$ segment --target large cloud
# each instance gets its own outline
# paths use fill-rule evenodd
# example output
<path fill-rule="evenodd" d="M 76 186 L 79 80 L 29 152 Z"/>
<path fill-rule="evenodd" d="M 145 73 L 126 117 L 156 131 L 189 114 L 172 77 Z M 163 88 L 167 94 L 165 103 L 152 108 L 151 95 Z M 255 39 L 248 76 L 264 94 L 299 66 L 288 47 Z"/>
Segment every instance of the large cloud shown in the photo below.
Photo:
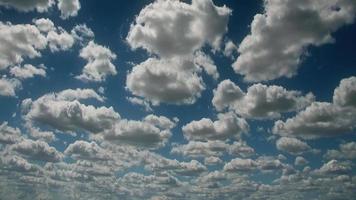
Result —
<path fill-rule="evenodd" d="M 227 113 L 218 115 L 218 120 L 214 121 L 210 120 L 211 119 L 204 118 L 198 121 L 193 121 L 183 126 L 182 129 L 184 136 L 187 140 L 196 140 L 200 141 L 213 140 L 225 140 L 231 138 L 239 138 L 243 134 L 247 133 L 249 129 L 247 122 L 243 119 L 238 117 L 232 113 Z"/>
<path fill-rule="evenodd" d="M 22 137 L 21 139 L 21 133 L 20 129 L 9 126 L 7 122 L 3 122 L 0 126 L 0 144 L 13 144 L 23 139 Z"/>
<path fill-rule="evenodd" d="M 74 142 L 75 143 L 69 145 L 64 152 L 67 155 L 72 157 L 76 159 L 85 160 L 91 160 L 95 161 L 102 160 L 108 160 L 112 159 L 112 157 L 110 153 L 104 149 L 100 147 L 97 143 L 93 142 L 89 142 L 80 140 L 78 140 Z"/>
<path fill-rule="evenodd" d="M 133 49 L 140 48 L 145 48 L 148 52 L 157 54 L 163 57 L 169 57 L 185 55 L 190 55 L 207 43 L 218 49 L 223 35 L 227 30 L 227 25 L 231 10 L 226 7 L 216 7 L 211 0 L 193 0 L 191 5 L 183 2 L 169 0 L 167 1 L 159 0 L 146 6 L 137 17 L 134 24 L 132 24 L 130 30 L 126 39 Z"/>
<path fill-rule="evenodd" d="M 311 147 L 306 143 L 295 138 L 281 137 L 283 138 L 278 139 L 276 143 L 276 146 L 278 150 L 284 151 L 289 153 L 293 155 L 299 155 L 303 153 L 311 150 Z"/>
<path fill-rule="evenodd" d="M 288 0 L 283 1 L 273 0 L 264 0 L 264 13 L 255 15 L 251 27 L 251 33 L 245 37 L 238 49 L 240 54 L 233 66 L 235 72 L 244 75 L 244 79 L 248 81 L 256 81 L 271 80 L 283 76 L 290 77 L 296 74 L 298 67 L 302 61 L 308 46 L 319 46 L 326 43 L 330 43 L 334 41 L 331 33 L 334 32 L 342 26 L 353 22 L 356 11 L 356 5 L 354 1 L 344 0 L 334 0 L 330 1 L 318 0 L 313 1 L 307 0 L 298 1 Z"/>
<path fill-rule="evenodd" d="M 112 127 L 116 121 L 120 119 L 120 115 L 114 111 L 112 107 L 109 108 L 105 107 L 96 107 L 89 105 L 88 106 L 81 103 L 77 100 L 94 98 L 100 101 L 104 100 L 95 92 L 89 89 L 78 89 L 76 90 L 67 90 L 57 93 L 44 95 L 36 100 L 27 99 L 22 102 L 22 106 L 25 114 L 24 119 L 30 122 L 38 122 L 52 127 L 61 131 L 76 131 L 80 129 L 90 132 L 99 132 Z"/>
<path fill-rule="evenodd" d="M 356 80 L 354 77 L 350 77 L 341 81 L 339 86 L 334 91 L 334 103 L 320 102 L 314 102 L 304 110 L 300 112 L 295 116 L 288 119 L 284 122 L 280 120 L 276 121 L 273 130 L 274 133 L 284 136 L 297 137 L 301 137 L 307 139 L 313 139 L 323 137 L 337 136 L 341 134 L 352 132 L 355 128 L 356 114 L 356 110 L 354 106 L 353 100 L 356 94 L 352 86 Z"/>
<path fill-rule="evenodd" d="M 292 90 L 290 91 L 280 86 L 274 86 L 276 85 L 269 86 L 261 84 L 255 84 L 249 87 L 246 94 L 239 87 L 229 80 L 223 80 L 218 86 L 216 90 L 214 90 L 214 96 L 212 102 L 215 108 L 219 111 L 223 111 L 224 107 L 234 111 L 241 116 L 248 118 L 255 118 L 259 119 L 264 118 L 280 118 L 281 113 L 295 111 L 299 110 L 309 105 L 314 100 L 314 96 L 310 93 L 305 96 L 302 96 L 301 92 Z"/>
<path fill-rule="evenodd" d="M 0 0 L 0 5 L 10 8 L 14 8 L 20 11 L 28 12 L 29 11 L 36 10 L 39 12 L 44 12 L 48 10 L 54 3 L 54 0 L 25 0 L 27 1 L 21 0 Z"/>
<path fill-rule="evenodd" d="M 9 96 L 14 97 L 16 94 L 16 90 L 18 90 L 22 86 L 21 82 L 17 79 L 0 78 L 0 96 Z"/>
<path fill-rule="evenodd" d="M 10 69 L 10 74 L 11 74 L 16 77 L 22 79 L 32 78 L 32 77 L 36 76 L 36 75 L 45 77 L 46 75 L 46 67 L 43 65 L 38 66 L 40 67 L 35 67 L 35 66 L 28 64 L 23 65 L 25 66 L 16 66 Z"/>
<path fill-rule="evenodd" d="M 84 81 L 95 81 L 97 82 L 104 81 L 108 75 L 116 75 L 117 73 L 116 69 L 112 62 L 111 61 L 116 59 L 116 54 L 112 52 L 111 51 L 111 50 L 103 46 L 97 44 L 90 40 L 89 44 L 80 51 L 80 57 L 81 57 L 88 61 L 88 62 L 84 67 L 82 74 L 76 77 L 77 78 Z"/>

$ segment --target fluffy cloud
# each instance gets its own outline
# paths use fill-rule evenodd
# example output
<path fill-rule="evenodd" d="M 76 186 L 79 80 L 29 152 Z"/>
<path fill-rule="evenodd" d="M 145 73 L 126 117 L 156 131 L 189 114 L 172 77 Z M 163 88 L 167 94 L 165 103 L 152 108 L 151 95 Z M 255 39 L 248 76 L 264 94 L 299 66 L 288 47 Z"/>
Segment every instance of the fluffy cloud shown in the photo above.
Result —
<path fill-rule="evenodd" d="M 88 106 L 80 103 L 78 100 L 92 98 L 100 100 L 104 99 L 92 90 L 84 90 L 78 89 L 76 90 L 66 90 L 59 93 L 49 94 L 43 96 L 33 101 L 31 99 L 27 99 L 22 102 L 22 106 L 25 120 L 31 122 L 38 122 L 52 127 L 61 131 L 74 131 L 81 129 L 90 132 L 96 133 L 112 127 L 116 121 L 120 119 L 120 115 L 114 111 L 112 107 L 109 108 L 105 107 L 95 107 L 90 105 Z"/>
<path fill-rule="evenodd" d="M 355 94 L 354 89 L 352 86 L 356 79 L 353 77 L 341 80 L 339 87 L 336 88 L 334 92 L 334 103 L 320 102 L 314 102 L 304 110 L 300 112 L 295 116 L 288 119 L 284 122 L 280 120 L 276 121 L 272 131 L 275 133 L 283 136 L 300 137 L 307 139 L 313 139 L 321 137 L 326 137 L 335 136 L 346 133 L 349 133 L 353 131 L 355 127 L 356 115 L 356 110 L 354 106 L 353 99 L 355 99 Z"/>
<path fill-rule="evenodd" d="M 0 22 L 0 36 L 1 34 L 0 43 L 2 44 L 0 48 L 0 70 L 6 69 L 8 67 L 12 65 L 21 63 L 24 58 L 33 58 L 38 57 L 41 55 L 39 51 L 45 48 L 47 44 L 47 40 L 45 36 L 41 34 L 40 30 L 36 26 L 27 24 L 12 25 L 11 23 L 5 23 Z"/>
<path fill-rule="evenodd" d="M 11 68 L 10 70 L 10 74 L 18 78 L 23 79 L 31 78 L 37 75 L 40 76 L 45 77 L 46 75 L 46 67 L 43 65 L 38 66 L 40 67 L 35 67 L 35 66 L 28 64 L 23 65 L 25 66 L 16 66 Z"/>
<path fill-rule="evenodd" d="M 79 0 L 58 0 L 58 8 L 61 12 L 61 18 L 66 19 L 70 17 L 77 16 L 78 12 L 80 9 L 80 4 Z"/>
<path fill-rule="evenodd" d="M 301 166 L 305 165 L 309 163 L 306 159 L 300 156 L 297 156 L 295 160 L 295 163 L 293 163 L 297 166 Z"/>
<path fill-rule="evenodd" d="M 164 146 L 172 135 L 169 129 L 162 128 L 161 124 L 157 124 L 145 121 L 122 120 L 115 124 L 115 125 L 112 129 L 105 131 L 103 134 L 104 139 L 108 141 L 113 143 L 134 145 L 135 146 L 143 148 L 158 148 Z"/>
<path fill-rule="evenodd" d="M 14 128 L 10 126 L 9 126 L 7 122 L 3 122 L 0 126 L 0 144 L 13 144 L 21 140 L 21 132 L 18 128 Z"/>
<path fill-rule="evenodd" d="M 41 32 L 49 33 L 48 32 L 55 29 L 54 23 L 49 19 L 47 18 L 39 18 L 41 19 L 37 19 L 33 20 L 34 23 Z"/>
<path fill-rule="evenodd" d="M 348 142 L 350 143 L 340 144 L 339 149 L 340 150 L 328 150 L 324 156 L 325 158 L 330 159 L 346 159 L 355 160 L 356 158 L 356 142 Z"/>
<path fill-rule="evenodd" d="M 63 29 L 64 28 L 59 27 L 55 29 L 48 32 L 46 38 L 47 36 L 48 45 L 51 52 L 64 51 L 69 49 L 73 46 L 75 41 L 74 40 L 73 36 Z"/>
<path fill-rule="evenodd" d="M 90 142 L 78 140 L 74 142 L 75 143 L 69 145 L 64 152 L 67 155 L 72 157 L 76 159 L 85 160 L 91 160 L 95 161 L 102 160 L 107 160 L 111 159 L 111 154 L 94 142 Z"/>
<path fill-rule="evenodd" d="M 193 0 L 191 5 L 183 2 L 170 0 L 166 1 L 159 0 L 148 5 L 140 12 L 135 21 L 131 26 L 130 30 L 126 39 L 133 49 L 140 48 L 145 48 L 148 52 L 157 54 L 163 57 L 183 56 L 192 54 L 206 43 L 208 43 L 215 48 L 218 49 L 220 45 L 222 37 L 227 30 L 227 25 L 231 10 L 226 7 L 216 7 L 211 0 Z"/>
<path fill-rule="evenodd" d="M 224 168 L 224 171 L 231 172 L 251 171 L 256 169 L 258 165 L 257 165 L 256 161 L 255 161 L 251 159 L 243 159 L 238 158 L 231 160 L 229 163 L 225 164 Z"/>
<path fill-rule="evenodd" d="M 0 95 L 3 96 L 9 96 L 14 97 L 16 94 L 16 90 L 20 88 L 21 88 L 22 85 L 20 81 L 16 79 L 0 78 Z"/>
<path fill-rule="evenodd" d="M 76 41 L 80 43 L 81 45 L 85 45 L 91 41 L 94 37 L 95 35 L 93 31 L 89 28 L 88 28 L 86 24 L 78 24 L 80 25 L 76 25 L 71 31 L 71 34 L 75 40 Z"/>
<path fill-rule="evenodd" d="M 172 148 L 171 153 L 190 157 L 208 157 L 215 156 L 213 157 L 221 156 L 223 152 L 227 151 L 229 145 L 221 141 L 210 141 L 206 142 L 194 141 L 189 141 L 189 143 L 185 145 L 178 145 Z"/>
<path fill-rule="evenodd" d="M 153 110 L 149 102 L 146 101 L 142 99 L 135 97 L 128 97 L 126 98 L 131 104 L 136 105 L 138 105 L 144 107 L 145 111 L 148 112 L 152 112 Z"/>
<path fill-rule="evenodd" d="M 77 76 L 76 78 L 77 78 L 84 81 L 91 81 L 100 82 L 105 80 L 108 75 L 116 75 L 117 73 L 115 66 L 112 64 L 112 60 L 116 60 L 116 54 L 112 52 L 111 51 L 111 50 L 103 46 L 97 44 L 90 40 L 89 44 L 80 51 L 80 57 L 81 57 L 89 62 L 84 66 L 84 67 L 81 75 Z"/>
<path fill-rule="evenodd" d="M 281 113 L 299 110 L 309 105 L 314 100 L 314 96 L 310 93 L 305 96 L 302 96 L 301 92 L 293 90 L 289 91 L 282 87 L 273 85 L 272 86 L 268 86 L 261 84 L 254 84 L 247 89 L 247 93 L 244 93 L 239 87 L 229 80 L 223 80 L 214 91 L 214 96 L 212 102 L 215 108 L 219 111 L 223 111 L 224 107 L 234 111 L 241 116 L 248 118 L 255 118 L 259 119 L 268 118 L 280 118 Z"/>
<path fill-rule="evenodd" d="M 281 138 L 277 140 L 276 145 L 277 149 L 283 151 L 287 152 L 293 155 L 299 155 L 312 149 L 311 148 L 307 143 L 306 143 L 295 138 L 281 137 Z"/>
<path fill-rule="evenodd" d="M 176 104 L 191 104 L 195 102 L 198 97 L 200 97 L 201 93 L 205 88 L 205 86 L 202 80 L 195 71 L 197 70 L 197 66 L 190 61 L 185 61 L 180 59 L 160 60 L 154 58 L 150 58 L 144 62 L 134 67 L 127 77 L 126 84 L 126 88 L 131 91 L 134 95 L 142 97 L 150 101 L 155 105 L 159 104 L 161 102 Z"/>
<path fill-rule="evenodd" d="M 353 22 L 356 11 L 356 6 L 355 2 L 347 0 L 342 0 L 326 1 L 322 0 L 310 1 L 299 1 L 297 2 L 290 0 L 283 1 L 269 0 L 264 1 L 264 13 L 255 15 L 251 27 L 251 33 L 245 37 L 239 46 L 238 50 L 240 54 L 233 66 L 235 72 L 244 75 L 245 81 L 256 81 L 271 80 L 283 76 L 290 77 L 296 74 L 299 64 L 301 63 L 306 52 L 307 47 L 312 46 L 319 46 L 326 43 L 330 43 L 334 41 L 331 33 L 334 32 L 342 26 Z"/>
<path fill-rule="evenodd" d="M 198 121 L 193 121 L 183 126 L 182 129 L 184 136 L 187 140 L 196 140 L 200 141 L 213 140 L 225 140 L 231 138 L 237 138 L 241 136 L 241 134 L 246 134 L 249 129 L 247 122 L 243 119 L 238 117 L 232 113 L 227 113 L 218 115 L 218 120 L 213 122 L 212 120 L 205 118 Z"/>
<path fill-rule="evenodd" d="M 36 160 L 50 162 L 57 162 L 61 161 L 63 157 L 62 153 L 58 152 L 54 147 L 50 147 L 46 142 L 42 141 L 37 141 L 26 139 L 18 143 L 11 145 L 10 148 L 13 151 L 19 153 L 24 156 L 32 160 Z"/>
<path fill-rule="evenodd" d="M 28 12 L 29 11 L 36 10 L 39 12 L 44 12 L 48 10 L 54 3 L 54 1 L 52 0 L 25 0 L 27 1 L 19 0 L 0 0 L 0 5 L 9 8 L 14 8 L 20 11 Z"/>
<path fill-rule="evenodd" d="M 325 174 L 343 174 L 347 173 L 351 171 L 351 167 L 349 164 L 349 163 L 340 162 L 336 160 L 331 160 L 323 165 L 319 170 L 316 170 L 316 173 Z"/>

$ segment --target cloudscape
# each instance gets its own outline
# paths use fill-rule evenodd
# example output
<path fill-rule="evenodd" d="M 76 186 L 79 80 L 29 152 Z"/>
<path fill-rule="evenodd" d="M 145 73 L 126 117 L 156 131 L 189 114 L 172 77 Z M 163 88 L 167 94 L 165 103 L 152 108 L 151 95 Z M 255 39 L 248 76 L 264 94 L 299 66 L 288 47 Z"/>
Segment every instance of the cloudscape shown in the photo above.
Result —
<path fill-rule="evenodd" d="M 0 0 L 0 200 L 220 200 L 356 200 L 356 0 L 135 0 L 125 1 L 105 0 Z"/>

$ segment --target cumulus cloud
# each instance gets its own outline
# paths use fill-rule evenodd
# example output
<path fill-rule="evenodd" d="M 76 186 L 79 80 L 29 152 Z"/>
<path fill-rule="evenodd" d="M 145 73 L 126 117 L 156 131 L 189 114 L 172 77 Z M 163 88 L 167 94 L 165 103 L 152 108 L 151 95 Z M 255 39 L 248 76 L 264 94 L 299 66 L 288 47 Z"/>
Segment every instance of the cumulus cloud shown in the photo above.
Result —
<path fill-rule="evenodd" d="M 356 142 L 350 142 L 348 143 L 340 144 L 339 146 L 339 150 L 328 150 L 324 156 L 326 158 L 331 160 L 332 159 L 346 159 L 355 160 L 356 158 Z"/>
<path fill-rule="evenodd" d="M 172 154 L 174 154 L 186 156 L 191 157 L 218 157 L 222 155 L 228 148 L 230 146 L 222 141 L 209 141 L 205 142 L 195 141 L 189 141 L 189 143 L 184 145 L 178 145 L 173 147 L 171 151 Z"/>
<path fill-rule="evenodd" d="M 356 77 L 354 76 L 352 77 L 346 78 L 341 80 L 339 85 L 334 91 L 333 100 L 334 104 L 345 107 L 347 106 L 356 107 Z"/>
<path fill-rule="evenodd" d="M 222 37 L 227 30 L 227 25 L 231 10 L 225 6 L 221 7 L 215 6 L 211 0 L 193 0 L 191 4 L 178 1 L 165 1 L 159 0 L 146 6 L 139 14 L 134 22 L 131 26 L 130 30 L 126 39 L 133 49 L 140 48 L 145 48 L 148 52 L 157 54 L 163 57 L 183 56 L 192 54 L 206 43 L 218 49 L 220 45 Z"/>
<path fill-rule="evenodd" d="M 88 62 L 84 67 L 81 75 L 75 77 L 83 81 L 91 81 L 100 82 L 105 80 L 108 75 L 116 75 L 117 73 L 116 69 L 112 62 L 112 61 L 116 59 L 116 54 L 106 47 L 97 44 L 92 41 L 90 41 L 87 46 L 80 50 L 80 57 L 84 59 Z"/>
<path fill-rule="evenodd" d="M 75 40 L 75 41 L 79 42 L 82 46 L 87 44 L 88 43 L 93 39 L 95 35 L 93 31 L 85 24 L 78 24 L 80 25 L 76 25 L 71 31 L 71 34 Z"/>
<path fill-rule="evenodd" d="M 26 24 L 13 25 L 10 23 L 3 24 L 5 23 L 0 22 L 0 36 L 1 34 L 0 43 L 2 44 L 0 48 L 0 70 L 3 70 L 12 65 L 21 63 L 25 58 L 30 58 L 41 57 L 41 53 L 38 51 L 46 48 L 47 40 L 45 36 L 41 34 L 40 30 L 34 25 Z"/>
<path fill-rule="evenodd" d="M 228 172 L 239 172 L 248 171 L 252 171 L 256 169 L 257 169 L 257 162 L 251 159 L 244 159 L 236 158 L 230 161 L 231 162 L 226 163 L 223 169 Z"/>
<path fill-rule="evenodd" d="M 320 169 L 314 171 L 318 174 L 345 174 L 351 171 L 351 168 L 350 163 L 340 162 L 336 160 L 331 160 L 323 165 Z"/>
<path fill-rule="evenodd" d="M 239 138 L 242 134 L 246 134 L 249 129 L 247 122 L 243 119 L 238 117 L 232 113 L 227 113 L 218 115 L 218 120 L 214 121 L 210 119 L 204 118 L 198 121 L 193 121 L 183 126 L 182 129 L 184 136 L 187 140 L 196 140 L 200 141 L 215 140 L 225 140 L 231 138 Z"/>
<path fill-rule="evenodd" d="M 347 0 L 331 1 L 318 0 L 314 1 L 300 1 L 296 2 L 291 0 L 283 1 L 266 0 L 264 3 L 264 14 L 256 14 L 251 24 L 251 33 L 245 37 L 239 46 L 238 51 L 240 54 L 233 66 L 236 73 L 244 75 L 245 81 L 259 81 L 270 80 L 282 77 L 290 77 L 296 74 L 298 67 L 306 54 L 306 49 L 310 46 L 319 46 L 324 44 L 333 42 L 334 40 L 331 34 L 344 25 L 353 23 L 356 11 L 356 6 L 355 2 Z"/>
<path fill-rule="evenodd" d="M 46 77 L 46 67 L 42 64 L 38 66 L 40 67 L 36 67 L 30 64 L 26 64 L 22 66 L 16 66 L 11 68 L 10 70 L 10 74 L 16 77 L 16 78 L 25 79 L 31 78 L 37 75 L 38 76 Z"/>
<path fill-rule="evenodd" d="M 18 143 L 14 144 L 10 146 L 11 151 L 17 152 L 18 153 L 32 160 L 44 161 L 49 162 L 57 162 L 61 161 L 63 157 L 62 153 L 58 152 L 54 147 L 50 147 L 46 142 L 42 141 L 36 141 L 28 139 L 26 139 Z"/>
<path fill-rule="evenodd" d="M 115 124 L 113 128 L 104 132 L 103 135 L 104 139 L 108 141 L 113 143 L 134 145 L 140 148 L 158 148 L 164 146 L 168 141 L 172 134 L 169 129 L 164 129 L 159 125 L 144 121 L 125 120 L 125 119 Z"/>
<path fill-rule="evenodd" d="M 314 95 L 310 93 L 304 96 L 298 91 L 293 90 L 289 91 L 282 87 L 273 85 L 269 86 L 261 84 L 254 84 L 247 89 L 247 93 L 244 93 L 239 87 L 229 80 L 223 80 L 214 91 L 214 96 L 212 102 L 215 108 L 219 111 L 221 111 L 227 108 L 246 118 L 255 118 L 259 119 L 268 118 L 279 118 L 282 113 L 300 110 L 310 104 L 314 101 Z"/>
<path fill-rule="evenodd" d="M 56 28 L 56 29 L 49 31 L 46 37 L 47 37 L 48 45 L 51 52 L 64 51 L 69 49 L 73 46 L 75 41 L 71 34 L 70 34 L 62 28 L 60 27 Z"/>
<path fill-rule="evenodd" d="M 78 89 L 76 90 L 65 90 L 59 93 L 47 94 L 35 100 L 25 99 L 22 103 L 22 108 L 24 112 L 24 119 L 31 123 L 36 122 L 50 126 L 61 131 L 71 131 L 84 130 L 90 132 L 96 133 L 112 127 L 116 121 L 120 119 L 120 115 L 114 111 L 112 107 L 107 108 L 103 106 L 97 108 L 91 105 L 84 105 L 77 100 L 92 98 L 100 100 L 104 100 L 95 91 Z"/>
<path fill-rule="evenodd" d="M 46 18 L 39 18 L 41 19 L 37 19 L 33 20 L 34 23 L 41 32 L 49 33 L 48 32 L 55 29 L 55 25 L 54 24 L 50 19 Z"/>
<path fill-rule="evenodd" d="M 295 159 L 294 165 L 295 164 L 297 166 L 303 166 L 309 163 L 306 159 L 300 156 L 297 156 Z"/>
<path fill-rule="evenodd" d="M 68 146 L 64 152 L 64 154 L 65 154 L 72 157 L 76 159 L 85 160 L 91 160 L 95 161 L 102 160 L 108 160 L 112 159 L 112 157 L 110 153 L 101 147 L 96 143 L 94 142 L 90 142 L 79 140 L 78 140 Z"/>
<path fill-rule="evenodd" d="M 7 122 L 3 122 L 0 126 L 0 144 L 13 144 L 23 139 L 21 136 L 22 135 L 20 129 L 9 126 Z"/>
<path fill-rule="evenodd" d="M 304 142 L 299 140 L 300 139 L 285 137 L 281 137 L 281 138 L 277 140 L 276 145 L 277 149 L 283 151 L 284 151 L 293 155 L 299 155 L 303 153 L 311 150 L 311 148 L 308 144 Z"/>
<path fill-rule="evenodd" d="M 161 60 L 151 58 L 134 67 L 127 77 L 126 82 L 126 88 L 131 91 L 134 95 L 143 97 L 149 101 L 154 105 L 157 105 L 161 102 L 176 104 L 191 104 L 195 102 L 198 97 L 200 97 L 201 93 L 205 88 L 202 78 L 195 72 L 197 67 L 193 62 L 179 59 Z"/>
<path fill-rule="evenodd" d="M 81 5 L 79 0 L 58 0 L 58 8 L 61 12 L 61 17 L 62 19 L 66 19 L 70 17 L 77 16 L 78 12 L 80 9 Z"/>
<path fill-rule="evenodd" d="M 143 99 L 142 99 L 135 97 L 129 97 L 125 98 L 132 104 L 134 105 L 138 105 L 144 107 L 145 111 L 148 112 L 152 112 L 153 110 L 149 102 L 148 102 Z"/>
<path fill-rule="evenodd" d="M 8 96 L 12 97 L 16 96 L 16 90 L 20 89 L 22 86 L 21 82 L 17 79 L 10 79 L 6 78 L 2 77 L 4 78 L 0 78 L 0 95 L 3 96 Z"/>
<path fill-rule="evenodd" d="M 4 6 L 7 8 L 14 8 L 17 10 L 25 12 L 31 11 L 35 10 L 39 12 L 44 12 L 48 10 L 54 3 L 54 0 L 25 0 L 27 1 L 19 0 L 0 0 L 0 6 Z"/>

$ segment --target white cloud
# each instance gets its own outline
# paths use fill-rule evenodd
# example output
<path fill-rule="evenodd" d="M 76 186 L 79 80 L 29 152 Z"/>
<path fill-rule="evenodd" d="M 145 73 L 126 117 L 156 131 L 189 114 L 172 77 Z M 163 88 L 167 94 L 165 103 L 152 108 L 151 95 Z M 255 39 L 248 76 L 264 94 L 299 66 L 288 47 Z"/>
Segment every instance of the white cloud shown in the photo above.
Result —
<path fill-rule="evenodd" d="M 34 23 L 41 32 L 49 33 L 47 32 L 51 31 L 56 29 L 55 28 L 54 24 L 50 19 L 46 18 L 39 18 L 41 19 L 37 19 L 33 20 Z"/>
<path fill-rule="evenodd" d="M 92 90 L 82 90 L 78 89 L 76 90 L 66 90 L 58 93 L 44 95 L 36 100 L 27 99 L 22 102 L 22 106 L 24 114 L 24 119 L 31 123 L 38 122 L 52 127 L 61 131 L 76 131 L 80 129 L 90 132 L 96 133 L 112 127 L 116 121 L 120 119 L 120 115 L 114 111 L 112 107 L 93 107 L 95 106 L 81 104 L 78 100 L 92 98 L 100 100 L 104 99 Z"/>
<path fill-rule="evenodd" d="M 206 157 L 204 160 L 204 164 L 207 165 L 215 165 L 223 163 L 223 162 L 219 157 L 209 156 L 211 157 Z"/>
<path fill-rule="evenodd" d="M 168 118 L 164 116 L 158 116 L 151 114 L 149 115 L 147 115 L 143 120 L 143 121 L 158 127 L 162 129 L 171 129 L 175 127 L 176 125 L 176 123 L 172 121 Z"/>
<path fill-rule="evenodd" d="M 336 160 L 332 160 L 326 163 L 319 169 L 315 171 L 316 173 L 325 174 L 343 174 L 347 173 L 351 171 L 351 167 L 349 164 L 349 163 L 340 162 Z"/>
<path fill-rule="evenodd" d="M 183 126 L 182 129 L 184 136 L 187 140 L 196 140 L 200 141 L 213 140 L 225 140 L 231 138 L 239 138 L 242 134 L 246 134 L 249 129 L 247 122 L 243 119 L 238 117 L 232 113 L 227 113 L 218 115 L 218 120 L 213 122 L 212 120 L 205 118 L 198 121 L 193 121 Z"/>
<path fill-rule="evenodd" d="M 356 77 L 354 76 L 347 78 L 341 80 L 339 85 L 334 91 L 333 100 L 334 104 L 341 106 L 351 106 L 356 108 Z"/>
<path fill-rule="evenodd" d="M 81 57 L 89 62 L 84 66 L 84 67 L 81 75 L 75 77 L 83 81 L 91 81 L 100 82 L 105 80 L 108 75 L 116 75 L 117 73 L 116 69 L 112 62 L 117 57 L 115 53 L 111 52 L 111 50 L 103 46 L 97 44 L 90 40 L 89 44 L 80 51 L 80 57 Z"/>
<path fill-rule="evenodd" d="M 76 25 L 71 31 L 71 34 L 75 40 L 76 41 L 78 41 L 82 46 L 87 44 L 88 43 L 93 39 L 95 35 L 93 31 L 89 28 L 88 28 L 86 24 L 78 24 L 80 25 Z"/>
<path fill-rule="evenodd" d="M 172 155 L 173 154 L 181 155 L 189 157 L 217 157 L 222 155 L 228 148 L 230 146 L 222 141 L 209 141 L 205 142 L 195 141 L 189 141 L 189 143 L 184 145 L 178 145 L 173 147 L 171 151 Z"/>
<path fill-rule="evenodd" d="M 180 59 L 160 60 L 154 58 L 150 58 L 144 62 L 134 67 L 127 77 L 126 84 L 126 88 L 131 91 L 134 95 L 143 97 L 154 105 L 157 105 L 161 102 L 176 104 L 191 104 L 195 102 L 198 97 L 200 97 L 201 93 L 205 88 L 202 78 L 195 72 L 199 69 L 190 61 L 184 61 Z"/>
<path fill-rule="evenodd" d="M 234 57 L 234 55 L 238 50 L 237 46 L 230 40 L 225 43 L 225 47 L 223 53 L 226 57 L 229 57 L 233 59 Z"/>
<path fill-rule="evenodd" d="M 74 142 L 75 143 L 69 145 L 64 152 L 67 155 L 80 160 L 91 160 L 95 161 L 102 160 L 108 160 L 113 159 L 110 157 L 112 157 L 110 153 L 104 149 L 94 142 L 90 142 L 79 140 L 78 140 Z"/>
<path fill-rule="evenodd" d="M 297 156 L 295 160 L 295 163 L 293 163 L 297 166 L 303 166 L 309 163 L 306 159 L 300 156 Z"/>
<path fill-rule="evenodd" d="M 54 3 L 54 1 L 52 0 L 25 0 L 27 1 L 19 0 L 0 0 L 0 6 L 4 6 L 8 8 L 14 8 L 20 11 L 26 12 L 36 10 L 39 12 L 44 12 L 48 10 Z"/>
<path fill-rule="evenodd" d="M 356 11 L 356 5 L 354 1 L 344 0 L 338 0 L 326 1 L 322 0 L 308 1 L 291 1 L 293 0 L 282 1 L 266 0 L 264 3 L 264 14 L 256 14 L 251 24 L 251 32 L 241 43 L 238 50 L 240 54 L 233 66 L 235 72 L 244 75 L 245 81 L 259 81 L 270 80 L 285 76 L 290 77 L 296 74 L 298 67 L 303 60 L 303 56 L 305 56 L 307 47 L 312 46 L 319 46 L 323 44 L 333 42 L 334 40 L 331 34 L 337 30 L 343 25 L 353 23 Z"/>
<path fill-rule="evenodd" d="M 18 78 L 22 79 L 26 79 L 31 78 L 37 75 L 40 76 L 45 77 L 46 75 L 46 67 L 42 64 L 38 66 L 40 67 L 36 67 L 30 64 L 26 64 L 22 66 L 16 66 L 11 68 L 10 70 L 10 74 Z"/>
<path fill-rule="evenodd" d="M 135 97 L 127 97 L 127 99 L 131 104 L 136 105 L 143 106 L 146 112 L 152 112 L 153 110 L 149 102 L 148 102 L 143 99 L 142 99 Z"/>
<path fill-rule="evenodd" d="M 58 8 L 61 12 L 61 18 L 64 19 L 68 19 L 66 18 L 77 16 L 78 12 L 79 11 L 81 7 L 80 2 L 79 0 L 58 0 Z"/>
<path fill-rule="evenodd" d="M 4 78 L 0 78 L 0 95 L 3 96 L 9 96 L 14 97 L 16 94 L 16 90 L 22 87 L 22 85 L 20 81 L 16 79 L 10 79 L 6 78 L 2 77 Z"/>
<path fill-rule="evenodd" d="M 256 161 L 255 161 L 251 159 L 244 159 L 236 158 L 230 161 L 231 162 L 226 163 L 223 169 L 225 170 L 223 171 L 231 172 L 252 171 L 256 169 L 258 165 L 257 165 Z"/>
<path fill-rule="evenodd" d="M 214 91 L 214 96 L 212 102 L 215 108 L 219 111 L 221 111 L 226 108 L 234 111 L 239 115 L 248 118 L 255 118 L 259 119 L 270 118 L 279 118 L 282 113 L 296 111 L 304 108 L 313 102 L 315 97 L 310 93 L 305 96 L 302 96 L 301 92 L 292 90 L 290 91 L 280 86 L 273 85 L 269 86 L 261 84 L 254 84 L 247 89 L 247 93 L 244 93 L 239 87 L 229 80 L 223 80 Z"/>
<path fill-rule="evenodd" d="M 57 162 L 61 161 L 63 157 L 62 153 L 58 152 L 54 147 L 50 147 L 46 142 L 42 141 L 37 141 L 26 139 L 18 143 L 11 145 L 10 148 L 11 150 L 16 152 L 32 160 L 36 160 L 50 162 Z"/>
<path fill-rule="evenodd" d="M 303 153 L 311 150 L 311 147 L 306 143 L 295 138 L 283 137 L 281 137 L 281 138 L 277 140 L 276 145 L 277 149 L 283 151 L 284 151 L 293 155 L 299 155 Z"/>
<path fill-rule="evenodd" d="M 3 24 L 5 23 L 0 22 L 0 35 L 2 36 L 0 39 L 1 46 L 0 47 L 0 70 L 3 70 L 12 65 L 16 64 L 20 64 L 24 58 L 31 58 L 40 57 L 41 55 L 39 51 L 45 48 L 47 44 L 47 40 L 45 36 L 41 34 L 37 27 L 33 25 L 25 24 L 13 25 L 10 23 Z"/>
<path fill-rule="evenodd" d="M 346 159 L 355 160 L 356 158 L 356 142 L 348 142 L 350 143 L 340 144 L 339 149 L 340 150 L 328 150 L 324 156 L 325 158 L 330 159 Z"/>
<path fill-rule="evenodd" d="M 135 21 L 131 26 L 130 30 L 126 39 L 133 49 L 140 48 L 145 48 L 148 52 L 157 54 L 163 57 L 183 56 L 192 54 L 206 43 L 208 43 L 216 49 L 219 49 L 221 40 L 227 29 L 227 25 L 231 10 L 226 7 L 216 7 L 211 0 L 193 0 L 191 5 L 183 2 L 170 0 L 166 1 L 159 0 L 148 5 L 140 12 Z"/>
<path fill-rule="evenodd" d="M 49 31 L 47 35 L 47 39 L 49 48 L 50 48 L 51 52 L 64 51 L 69 49 L 73 46 L 75 41 L 72 35 L 70 34 L 62 28 L 60 27 L 59 27 L 54 30 Z"/>
<path fill-rule="evenodd" d="M 0 144 L 13 144 L 23 139 L 21 136 L 22 135 L 20 129 L 9 126 L 7 122 L 2 122 L 4 123 L 0 124 Z"/>

